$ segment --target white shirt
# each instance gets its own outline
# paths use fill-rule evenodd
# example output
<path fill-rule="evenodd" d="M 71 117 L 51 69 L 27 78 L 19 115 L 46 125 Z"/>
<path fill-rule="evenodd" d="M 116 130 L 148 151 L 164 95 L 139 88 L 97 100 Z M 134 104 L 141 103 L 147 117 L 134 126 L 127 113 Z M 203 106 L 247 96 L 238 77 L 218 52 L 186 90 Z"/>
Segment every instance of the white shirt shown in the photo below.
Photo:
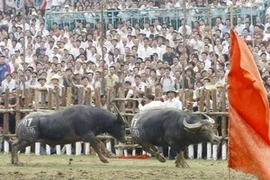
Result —
<path fill-rule="evenodd" d="M 239 36 L 242 36 L 243 28 L 244 30 L 244 25 L 243 24 L 239 24 L 235 26 L 235 30 Z"/>
<path fill-rule="evenodd" d="M 191 39 L 188 43 L 192 48 L 199 51 L 200 53 L 203 49 L 204 45 L 203 41 L 199 40 Z"/>
<path fill-rule="evenodd" d="M 75 58 L 80 55 L 80 53 L 79 48 L 74 47 L 72 48 L 71 48 L 69 53 L 73 55 L 74 57 Z"/>
<path fill-rule="evenodd" d="M 141 105 L 143 104 L 139 104 L 139 106 L 138 106 L 140 111 L 143 111 L 155 108 L 159 108 L 164 107 L 164 103 L 160 101 L 151 101 L 151 102 L 143 106 Z"/>
<path fill-rule="evenodd" d="M 207 72 L 209 69 L 210 67 L 211 69 L 211 60 L 207 59 L 203 62 L 205 63 L 205 68 L 204 68 Z"/>
<path fill-rule="evenodd" d="M 182 110 L 182 102 L 177 98 L 173 98 L 172 100 L 168 100 L 164 102 L 164 106 L 167 107 L 174 108 Z"/>
<path fill-rule="evenodd" d="M 191 34 L 192 30 L 190 26 L 186 25 L 186 34 L 189 35 Z M 184 33 L 184 27 L 182 26 L 180 26 L 178 30 L 179 33 L 184 34 L 183 31 Z"/>
<path fill-rule="evenodd" d="M 146 83 L 141 82 L 138 86 L 134 83 L 133 86 L 137 87 L 136 88 L 136 90 L 140 90 L 144 92 L 145 92 L 145 87 L 147 86 Z"/>
<path fill-rule="evenodd" d="M 144 58 L 150 57 L 152 49 L 151 48 L 147 46 L 147 48 L 146 48 L 143 46 L 139 47 L 139 48 L 137 52 L 138 52 L 138 57 L 140 57 L 144 60 L 146 59 Z"/>
<path fill-rule="evenodd" d="M 12 78 L 10 82 L 9 82 L 5 79 L 6 80 L 2 81 L 1 86 L 3 87 L 3 91 L 4 93 L 6 89 L 9 89 L 9 93 L 10 92 L 14 89 L 16 88 L 16 81 L 13 79 Z"/>
<path fill-rule="evenodd" d="M 161 52 L 162 54 L 162 48 L 160 47 L 152 47 L 151 50 L 151 55 L 154 55 L 152 54 L 157 53 L 158 54 L 158 58 L 161 58 L 162 56 Z"/>

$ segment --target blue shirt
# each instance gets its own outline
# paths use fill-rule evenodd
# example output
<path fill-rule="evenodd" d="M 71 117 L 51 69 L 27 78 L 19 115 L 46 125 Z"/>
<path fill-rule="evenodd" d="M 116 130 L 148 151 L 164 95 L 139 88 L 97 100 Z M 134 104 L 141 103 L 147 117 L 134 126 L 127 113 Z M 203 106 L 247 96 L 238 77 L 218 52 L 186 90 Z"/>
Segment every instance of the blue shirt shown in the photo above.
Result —
<path fill-rule="evenodd" d="M 5 72 L 9 71 L 8 70 L 8 68 L 7 64 L 3 63 L 5 64 L 1 64 L 0 67 L 0 82 L 2 82 L 5 78 Z"/>

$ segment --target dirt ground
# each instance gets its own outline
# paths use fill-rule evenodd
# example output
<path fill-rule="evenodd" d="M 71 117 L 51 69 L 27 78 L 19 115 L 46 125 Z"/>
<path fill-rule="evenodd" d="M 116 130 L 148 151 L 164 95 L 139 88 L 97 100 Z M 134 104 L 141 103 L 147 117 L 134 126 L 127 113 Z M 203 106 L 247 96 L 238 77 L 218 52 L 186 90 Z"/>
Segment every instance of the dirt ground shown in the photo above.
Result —
<path fill-rule="evenodd" d="M 109 159 L 110 163 L 105 164 L 99 161 L 98 156 L 78 156 L 56 155 L 47 156 L 45 155 L 41 156 L 29 155 L 19 155 L 19 158 L 23 165 L 15 166 L 10 163 L 10 155 L 0 154 L 0 179 L 3 180 L 50 180 L 61 179 L 70 180 L 74 179 L 87 180 L 130 180 L 134 179 L 147 180 L 187 180 L 225 180 L 229 179 L 229 172 L 226 161 L 191 160 L 186 160 L 190 167 L 186 169 L 174 167 L 174 161 L 169 160 L 165 163 L 161 163 L 153 158 L 145 159 L 141 160 L 137 159 Z M 257 179 L 250 175 L 230 170 L 230 176 L 231 180 L 250 180 Z M 69 163 L 72 158 L 71 165 Z"/>

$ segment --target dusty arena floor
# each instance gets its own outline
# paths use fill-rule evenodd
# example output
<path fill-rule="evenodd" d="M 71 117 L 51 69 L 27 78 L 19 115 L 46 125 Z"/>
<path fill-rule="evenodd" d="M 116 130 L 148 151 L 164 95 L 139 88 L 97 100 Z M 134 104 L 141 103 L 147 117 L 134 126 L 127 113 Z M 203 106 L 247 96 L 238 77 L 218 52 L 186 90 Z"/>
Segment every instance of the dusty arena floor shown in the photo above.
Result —
<path fill-rule="evenodd" d="M 0 154 L 0 180 L 13 180 L 17 179 L 24 180 L 37 180 L 42 179 L 46 180 L 65 179 L 69 180 L 73 179 L 102 180 L 128 180 L 132 179 L 149 180 L 175 180 L 180 180 L 225 180 L 229 179 L 228 173 L 227 162 L 225 161 L 190 160 L 187 161 L 191 168 L 185 169 L 174 167 L 174 161 L 168 161 L 165 163 L 161 163 L 153 158 L 141 160 L 128 159 L 109 159 L 110 163 L 104 164 L 95 156 L 82 156 L 50 155 L 52 156 L 19 155 L 20 161 L 25 164 L 18 166 L 11 165 L 10 160 L 10 155 L 6 155 Z M 256 178 L 249 175 L 231 170 L 231 180 L 252 180 Z M 69 166 L 69 160 L 73 160 Z"/>

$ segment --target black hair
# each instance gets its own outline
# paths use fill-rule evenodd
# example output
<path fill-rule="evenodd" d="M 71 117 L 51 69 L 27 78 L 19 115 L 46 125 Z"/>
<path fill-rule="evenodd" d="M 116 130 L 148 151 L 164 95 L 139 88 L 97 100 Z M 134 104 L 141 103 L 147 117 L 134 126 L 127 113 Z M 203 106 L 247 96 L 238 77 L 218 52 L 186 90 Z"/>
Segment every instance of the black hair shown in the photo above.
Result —
<path fill-rule="evenodd" d="M 155 101 L 155 96 L 151 94 L 149 94 L 144 97 L 146 98 L 153 101 L 154 99 Z"/>
<path fill-rule="evenodd" d="M 131 82 L 129 81 L 125 81 L 124 84 L 127 84 L 131 86 Z"/>

